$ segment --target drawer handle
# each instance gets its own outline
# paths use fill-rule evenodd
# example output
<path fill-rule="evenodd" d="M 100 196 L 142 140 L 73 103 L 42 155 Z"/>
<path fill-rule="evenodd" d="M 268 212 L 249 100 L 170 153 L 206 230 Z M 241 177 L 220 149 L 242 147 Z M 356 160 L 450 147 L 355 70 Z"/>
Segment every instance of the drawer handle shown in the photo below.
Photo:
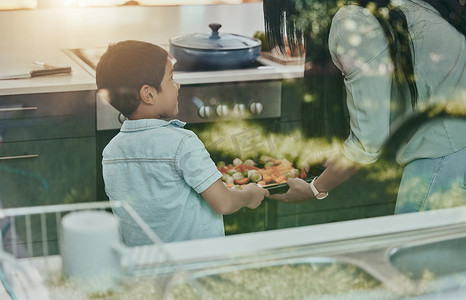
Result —
<path fill-rule="evenodd" d="M 39 108 L 37 107 L 10 107 L 8 108 L 0 108 L 0 112 L 5 112 L 22 111 L 27 111 L 36 110 Z"/>
<path fill-rule="evenodd" d="M 0 160 L 8 160 L 21 159 L 36 158 L 40 156 L 37 154 L 31 154 L 29 155 L 24 155 L 8 156 L 0 157 Z"/>

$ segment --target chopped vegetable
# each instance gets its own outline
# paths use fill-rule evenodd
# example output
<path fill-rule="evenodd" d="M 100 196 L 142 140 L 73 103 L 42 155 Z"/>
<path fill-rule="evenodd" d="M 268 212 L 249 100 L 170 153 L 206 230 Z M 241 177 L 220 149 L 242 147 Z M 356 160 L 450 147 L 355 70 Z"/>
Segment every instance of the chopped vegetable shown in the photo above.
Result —
<path fill-rule="evenodd" d="M 233 165 L 236 166 L 243 164 L 242 160 L 238 158 L 235 158 L 233 161 Z"/>
<path fill-rule="evenodd" d="M 240 179 L 245 177 L 243 175 L 241 172 L 237 172 L 233 174 L 232 177 L 234 180 Z"/>
<path fill-rule="evenodd" d="M 300 171 L 298 169 L 294 168 L 292 168 L 290 172 L 290 173 L 292 176 L 293 177 L 298 177 L 300 173 Z"/>
<path fill-rule="evenodd" d="M 265 174 L 261 175 L 263 176 L 263 180 L 268 183 L 272 181 L 272 177 L 269 175 Z"/>
<path fill-rule="evenodd" d="M 238 185 L 243 185 L 247 183 L 251 180 L 249 177 L 245 177 L 243 178 L 236 179 L 235 178 L 234 183 Z"/>
<path fill-rule="evenodd" d="M 279 183 L 283 183 L 286 182 L 286 177 L 283 175 L 279 175 L 281 176 L 271 177 L 273 178 L 275 182 Z"/>
<path fill-rule="evenodd" d="M 305 179 L 307 176 L 306 171 L 303 167 L 303 169 L 301 169 L 300 176 L 301 179 Z"/>
<path fill-rule="evenodd" d="M 258 170 L 248 170 L 247 172 L 247 176 L 244 177 L 251 177 L 251 175 L 255 173 L 259 173 L 260 174 Z"/>
<path fill-rule="evenodd" d="M 242 163 L 245 165 L 255 166 L 256 164 L 253 160 L 249 159 L 246 160 Z"/>
<path fill-rule="evenodd" d="M 227 174 L 223 174 L 221 180 L 226 183 L 229 184 L 227 183 L 232 183 L 234 182 L 234 178 L 231 176 Z"/>
<path fill-rule="evenodd" d="M 275 160 L 271 157 L 266 155 L 262 155 L 259 159 L 259 160 L 261 164 L 265 164 L 270 161 L 273 163 L 273 160 Z"/>
<path fill-rule="evenodd" d="M 252 181 L 257 183 L 258 182 L 262 180 L 262 177 L 259 172 L 256 171 L 256 172 L 251 175 L 250 178 Z"/>
<path fill-rule="evenodd" d="M 273 161 L 269 161 L 265 163 L 264 166 L 265 168 L 269 167 L 274 166 L 274 162 Z"/>
<path fill-rule="evenodd" d="M 306 170 L 300 170 L 293 167 L 293 163 L 285 159 L 277 159 L 263 155 L 260 159 L 261 168 L 255 161 L 248 159 L 243 162 L 238 158 L 233 159 L 233 164 L 226 165 L 219 170 L 223 173 L 222 179 L 228 186 L 233 187 L 233 183 L 240 187 L 250 182 L 254 182 L 264 186 L 277 183 L 285 183 L 288 177 L 289 178 L 301 177 L 303 179 L 307 178 Z M 217 164 L 221 166 L 223 164 Z"/>
<path fill-rule="evenodd" d="M 238 173 L 238 170 L 231 168 L 233 169 L 228 170 L 227 173 L 227 174 L 232 176 L 233 174 Z"/>
<path fill-rule="evenodd" d="M 269 168 L 273 169 L 271 170 L 273 171 L 273 175 L 277 176 L 281 176 L 281 174 L 279 170 L 278 171 L 277 167 L 273 166 Z"/>

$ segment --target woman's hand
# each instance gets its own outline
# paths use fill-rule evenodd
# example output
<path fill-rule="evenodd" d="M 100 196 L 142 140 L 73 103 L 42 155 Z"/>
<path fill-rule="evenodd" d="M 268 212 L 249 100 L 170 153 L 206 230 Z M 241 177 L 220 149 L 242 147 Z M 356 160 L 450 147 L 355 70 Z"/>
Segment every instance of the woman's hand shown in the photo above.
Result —
<path fill-rule="evenodd" d="M 318 191 L 323 191 L 328 192 L 350 178 L 359 171 L 362 165 L 349 160 L 343 155 L 336 155 L 326 159 L 322 164 L 325 169 L 319 176 L 319 178 L 314 183 Z M 276 194 L 269 197 L 269 198 L 289 203 L 299 203 L 304 202 L 315 197 L 310 187 L 309 183 L 301 179 L 295 178 L 290 178 L 287 182 L 290 188 L 285 194 Z"/>
<path fill-rule="evenodd" d="M 287 182 L 289 189 L 286 193 L 282 194 L 275 194 L 270 196 L 269 198 L 272 199 L 289 203 L 299 203 L 304 202 L 315 197 L 310 187 L 309 183 L 301 179 L 297 178 L 289 178 Z"/>

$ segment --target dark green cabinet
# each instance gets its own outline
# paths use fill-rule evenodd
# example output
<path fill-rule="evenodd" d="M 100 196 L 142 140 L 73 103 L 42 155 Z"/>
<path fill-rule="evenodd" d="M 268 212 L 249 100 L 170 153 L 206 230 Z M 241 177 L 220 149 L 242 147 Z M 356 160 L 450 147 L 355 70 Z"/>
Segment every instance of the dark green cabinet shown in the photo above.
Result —
<path fill-rule="evenodd" d="M 0 200 L 4 208 L 40 206 L 96 201 L 96 132 L 95 91 L 76 91 L 71 92 L 12 95 L 0 96 Z M 0 220 L 4 248 L 16 256 L 39 256 L 58 253 L 57 220 L 53 214 L 22 216 Z M 14 239 L 4 238 L 9 236 Z"/>
<path fill-rule="evenodd" d="M 72 92 L 14 95 L 0 96 L 0 198 L 5 208 L 56 204 L 95 201 L 96 188 L 95 127 L 95 91 L 79 91 Z"/>
<path fill-rule="evenodd" d="M 6 143 L 0 146 L 0 196 L 4 207 L 19 207 L 56 204 L 95 201 L 95 137 L 83 137 L 81 138 L 72 138 Z"/>

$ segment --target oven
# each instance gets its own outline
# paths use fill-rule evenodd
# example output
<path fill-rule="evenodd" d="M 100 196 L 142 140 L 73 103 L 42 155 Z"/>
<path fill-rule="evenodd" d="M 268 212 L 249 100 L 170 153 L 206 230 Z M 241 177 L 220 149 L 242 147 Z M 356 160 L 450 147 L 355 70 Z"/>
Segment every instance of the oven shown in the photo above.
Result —
<path fill-rule="evenodd" d="M 286 64 L 275 62 L 261 55 L 253 65 L 240 69 L 205 71 L 180 71 L 175 68 L 174 79 L 182 85 L 179 91 L 179 113 L 175 118 L 187 123 L 186 128 L 195 132 L 201 139 L 216 163 L 223 161 L 230 164 L 235 157 L 258 159 L 258 154 L 265 150 L 274 152 L 274 141 L 268 138 L 268 134 L 288 131 L 292 128 L 301 126 L 299 99 L 287 96 L 288 86 L 302 77 L 304 68 L 301 60 Z M 98 92 L 96 96 L 97 156 L 97 197 L 101 200 L 107 199 L 104 189 L 100 162 L 102 150 L 118 132 L 125 118 L 107 102 Z M 234 214 L 224 217 L 226 233 L 229 234 L 268 230 L 277 228 L 277 202 L 265 200 L 259 208 L 252 210 L 245 208 Z M 105 48 L 66 49 L 65 52 L 92 75 L 95 76 L 95 67 Z"/>

